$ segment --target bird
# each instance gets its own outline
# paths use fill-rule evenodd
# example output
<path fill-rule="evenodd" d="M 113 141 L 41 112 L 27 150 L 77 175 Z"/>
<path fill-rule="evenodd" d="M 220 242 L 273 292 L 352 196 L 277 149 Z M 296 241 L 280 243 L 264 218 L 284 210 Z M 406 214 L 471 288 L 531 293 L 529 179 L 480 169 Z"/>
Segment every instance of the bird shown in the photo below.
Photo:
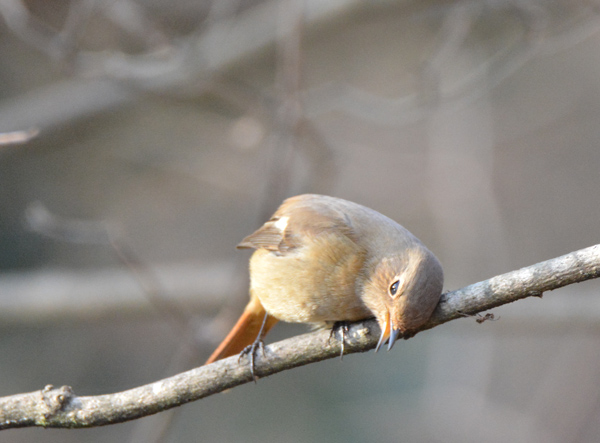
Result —
<path fill-rule="evenodd" d="M 230 332 L 208 359 L 206 364 L 251 350 L 252 368 L 254 372 L 254 353 L 257 345 L 278 321 L 307 324 L 320 328 L 372 318 L 376 318 L 381 330 L 376 351 L 387 341 L 389 351 L 399 336 L 409 336 L 430 318 L 441 297 L 444 276 L 440 262 L 422 242 L 405 228 L 383 214 L 362 205 L 336 197 L 313 194 L 304 194 L 286 199 L 268 221 L 236 246 L 240 249 L 255 249 L 250 259 L 250 299 L 239 319 Z"/>

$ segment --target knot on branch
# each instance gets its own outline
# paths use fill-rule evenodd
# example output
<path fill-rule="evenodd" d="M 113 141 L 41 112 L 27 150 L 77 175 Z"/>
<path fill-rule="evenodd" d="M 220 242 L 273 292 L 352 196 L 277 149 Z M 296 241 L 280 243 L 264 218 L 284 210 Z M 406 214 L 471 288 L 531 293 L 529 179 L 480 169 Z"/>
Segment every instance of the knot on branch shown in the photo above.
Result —
<path fill-rule="evenodd" d="M 63 410 L 73 397 L 74 395 L 72 388 L 69 386 L 63 386 L 59 388 L 55 388 L 54 385 L 47 385 L 40 391 L 43 403 L 46 407 L 43 413 L 44 419 L 48 420 L 59 412 Z"/>

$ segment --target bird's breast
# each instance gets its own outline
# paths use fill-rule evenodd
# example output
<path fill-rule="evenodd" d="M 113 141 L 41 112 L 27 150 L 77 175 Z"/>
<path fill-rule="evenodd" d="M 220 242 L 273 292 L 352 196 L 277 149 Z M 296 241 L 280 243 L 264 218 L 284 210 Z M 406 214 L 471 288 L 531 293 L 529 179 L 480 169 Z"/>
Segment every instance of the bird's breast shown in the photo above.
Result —
<path fill-rule="evenodd" d="M 302 323 L 319 323 L 341 321 L 352 321 L 372 317 L 372 313 L 363 303 L 357 292 L 356 283 L 365 262 L 366 252 L 349 239 L 331 234 L 319 236 L 296 250 L 281 255 L 262 249 L 255 251 L 250 261 L 251 290 L 253 295 L 257 296 L 268 313 L 282 321 Z"/>

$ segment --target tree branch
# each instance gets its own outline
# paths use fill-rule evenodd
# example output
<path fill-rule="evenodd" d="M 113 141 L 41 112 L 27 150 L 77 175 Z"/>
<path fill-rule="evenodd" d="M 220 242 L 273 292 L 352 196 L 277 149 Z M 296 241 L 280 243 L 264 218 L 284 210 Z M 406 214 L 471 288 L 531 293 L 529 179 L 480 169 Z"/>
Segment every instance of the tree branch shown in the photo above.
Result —
<path fill-rule="evenodd" d="M 34 426 L 65 428 L 90 427 L 118 423 L 157 413 L 234 387 L 252 381 L 249 365 L 244 359 L 238 363 L 238 357 L 231 357 L 210 365 L 201 367 L 143 386 L 119 393 L 96 396 L 76 396 L 68 385 L 57 389 L 49 385 L 39 391 L 0 398 L 0 429 Z M 600 277 L 600 244 L 486 280 L 445 294 L 429 322 L 419 330 L 425 330 L 458 318 L 484 311 L 530 296 L 541 297 L 544 292 L 582 281 Z M 330 331 L 322 330 L 291 338 L 266 347 L 264 356 L 257 358 L 255 372 L 260 378 L 288 369 L 335 357 L 340 354 L 340 340 L 330 338 Z M 380 331 L 374 319 L 351 324 L 345 340 L 344 353 L 365 352 L 375 347 Z"/>

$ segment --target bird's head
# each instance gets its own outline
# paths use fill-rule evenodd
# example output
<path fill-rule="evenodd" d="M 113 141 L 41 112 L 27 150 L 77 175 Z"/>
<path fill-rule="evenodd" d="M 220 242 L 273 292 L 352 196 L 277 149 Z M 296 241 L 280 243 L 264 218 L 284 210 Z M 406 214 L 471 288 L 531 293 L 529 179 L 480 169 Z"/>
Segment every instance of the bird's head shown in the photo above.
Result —
<path fill-rule="evenodd" d="M 382 331 L 376 350 L 388 339 L 388 351 L 400 335 L 414 330 L 426 323 L 440 300 L 443 283 L 443 273 L 441 265 L 437 259 L 430 251 L 423 247 L 415 247 L 401 253 L 378 258 L 373 261 L 364 278 L 362 299 L 366 306 L 372 311 L 378 322 Z"/>

